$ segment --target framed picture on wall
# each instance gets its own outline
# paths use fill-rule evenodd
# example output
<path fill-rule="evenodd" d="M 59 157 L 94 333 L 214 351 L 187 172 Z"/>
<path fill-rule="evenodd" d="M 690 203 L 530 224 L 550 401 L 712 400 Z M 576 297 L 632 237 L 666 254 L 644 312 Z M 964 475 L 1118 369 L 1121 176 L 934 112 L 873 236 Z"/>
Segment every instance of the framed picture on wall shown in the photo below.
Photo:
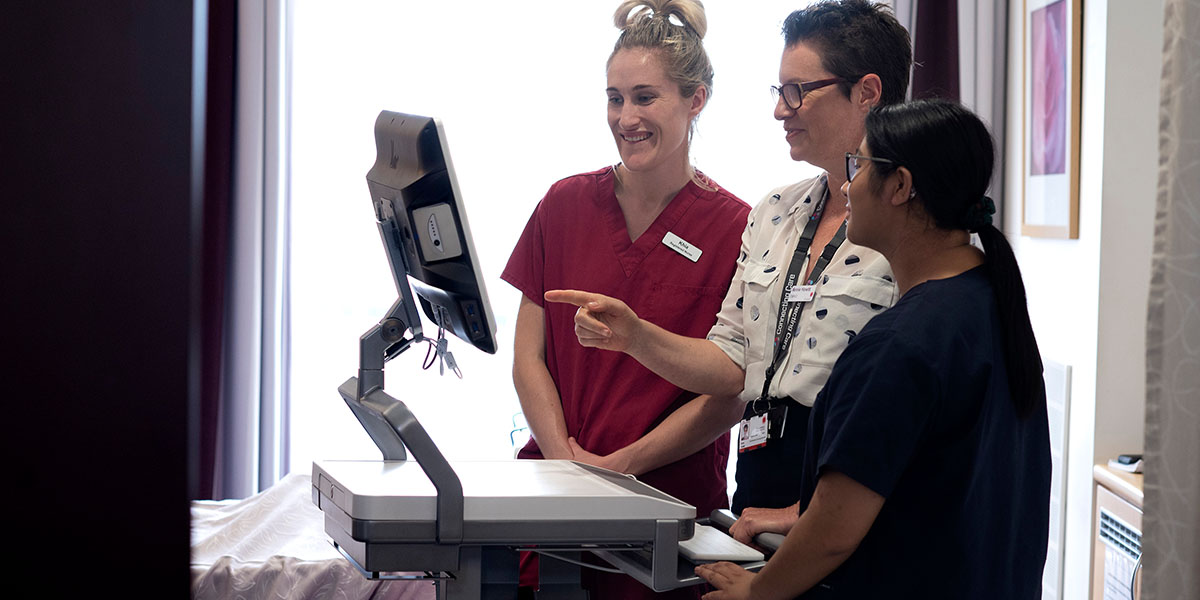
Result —
<path fill-rule="evenodd" d="M 1022 172 L 1023 176 L 1022 235 L 1038 237 L 1078 239 L 1080 90 L 1080 10 L 1081 0 L 1026 0 L 1024 13 L 1023 124 Z"/>

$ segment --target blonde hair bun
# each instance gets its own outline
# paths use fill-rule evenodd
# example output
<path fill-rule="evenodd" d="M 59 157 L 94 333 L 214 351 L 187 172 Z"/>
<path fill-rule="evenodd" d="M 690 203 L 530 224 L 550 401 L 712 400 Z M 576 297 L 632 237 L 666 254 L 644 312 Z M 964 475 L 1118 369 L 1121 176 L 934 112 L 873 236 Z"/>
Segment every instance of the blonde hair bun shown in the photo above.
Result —
<path fill-rule="evenodd" d="M 623 0 L 614 15 L 614 23 L 621 31 L 608 64 L 619 50 L 643 47 L 657 52 L 668 78 L 677 85 L 682 96 L 691 98 L 700 87 L 704 87 L 711 98 L 713 79 L 713 70 L 702 41 L 707 28 L 707 22 L 701 0 Z"/>
<path fill-rule="evenodd" d="M 707 32 L 707 21 L 702 0 L 623 0 L 614 14 L 614 23 L 617 28 L 623 31 L 634 25 L 653 19 L 662 19 L 678 26 L 684 26 L 691 29 L 702 40 Z"/>

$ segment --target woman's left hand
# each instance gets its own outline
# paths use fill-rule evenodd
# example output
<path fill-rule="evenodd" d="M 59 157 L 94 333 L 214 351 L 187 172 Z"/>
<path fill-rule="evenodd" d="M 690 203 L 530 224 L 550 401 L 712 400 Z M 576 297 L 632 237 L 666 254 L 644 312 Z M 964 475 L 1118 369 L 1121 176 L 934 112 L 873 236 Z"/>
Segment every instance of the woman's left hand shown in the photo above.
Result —
<path fill-rule="evenodd" d="M 696 567 L 695 573 L 717 589 L 704 595 L 701 600 L 747 600 L 752 598 L 750 588 L 751 583 L 757 575 L 729 562 L 717 562 Z"/>
<path fill-rule="evenodd" d="M 777 533 L 786 535 L 799 517 L 798 503 L 785 508 L 759 508 L 751 507 L 744 509 L 729 531 L 729 535 L 738 541 L 748 545 L 753 544 L 754 537 L 761 533 Z"/>
<path fill-rule="evenodd" d="M 574 455 L 574 460 L 583 463 L 603 468 L 620 473 L 627 473 L 627 466 L 619 458 L 618 453 L 614 453 L 606 456 L 601 456 L 590 452 L 581 447 L 575 438 L 569 437 L 568 443 Z"/>

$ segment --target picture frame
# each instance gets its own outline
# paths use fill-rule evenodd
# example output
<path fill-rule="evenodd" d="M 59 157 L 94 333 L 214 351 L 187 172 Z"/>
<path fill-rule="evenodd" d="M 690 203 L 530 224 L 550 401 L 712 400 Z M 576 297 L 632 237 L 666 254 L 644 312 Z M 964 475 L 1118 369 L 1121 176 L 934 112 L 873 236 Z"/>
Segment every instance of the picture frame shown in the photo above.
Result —
<path fill-rule="evenodd" d="M 1033 237 L 1079 239 L 1079 146 L 1080 136 L 1081 0 L 1025 0 L 1023 14 L 1023 66 L 1022 209 L 1021 234 Z"/>

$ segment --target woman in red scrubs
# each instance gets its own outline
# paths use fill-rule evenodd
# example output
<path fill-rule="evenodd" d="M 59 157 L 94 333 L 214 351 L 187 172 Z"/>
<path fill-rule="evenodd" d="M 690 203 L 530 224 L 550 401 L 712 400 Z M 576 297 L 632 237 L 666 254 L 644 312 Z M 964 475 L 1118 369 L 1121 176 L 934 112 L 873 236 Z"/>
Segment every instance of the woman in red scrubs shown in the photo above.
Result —
<path fill-rule="evenodd" d="M 622 32 L 607 66 L 608 121 L 621 163 L 564 179 L 552 186 L 531 217 L 501 277 L 523 292 L 516 325 L 514 383 L 533 437 L 517 456 L 521 458 L 573 459 L 636 475 L 648 484 L 696 506 L 699 516 L 727 506 L 728 423 L 741 412 L 741 403 L 685 391 L 654 374 L 627 355 L 586 348 L 575 342 L 573 306 L 544 303 L 543 294 L 552 289 L 589 289 L 623 300 L 648 320 L 665 329 L 688 337 L 703 336 L 712 326 L 734 271 L 750 207 L 691 166 L 689 152 L 690 133 L 712 90 L 712 68 L 701 42 L 707 27 L 702 5 L 694 0 L 626 0 L 616 12 L 615 21 Z M 628 576 L 589 572 L 586 583 L 595 598 L 636 598 L 654 595 Z M 697 597 L 695 588 L 672 593 L 676 597 Z M 523 569 L 522 585 L 535 584 L 527 567 Z"/>

